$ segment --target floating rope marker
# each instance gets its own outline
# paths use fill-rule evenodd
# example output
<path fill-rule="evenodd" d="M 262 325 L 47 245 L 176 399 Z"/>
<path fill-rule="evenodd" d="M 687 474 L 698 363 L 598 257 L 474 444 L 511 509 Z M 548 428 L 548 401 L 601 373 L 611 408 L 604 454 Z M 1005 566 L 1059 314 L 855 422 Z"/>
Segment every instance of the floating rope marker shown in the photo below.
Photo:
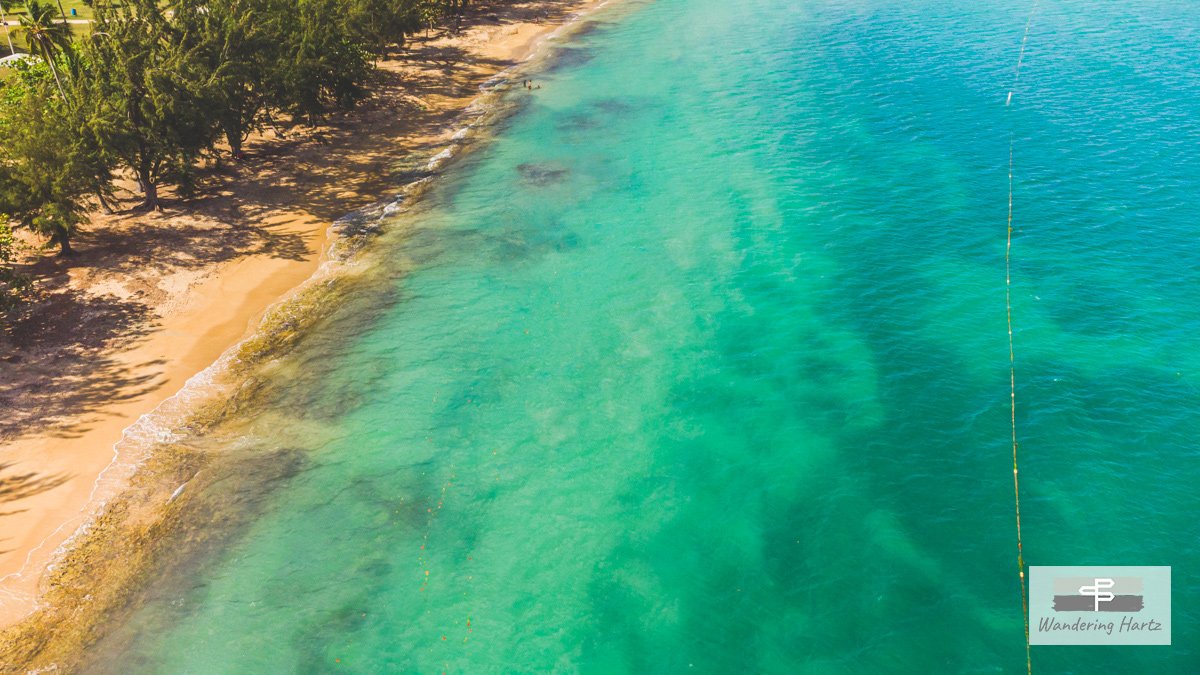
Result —
<path fill-rule="evenodd" d="M 1015 358 L 1011 294 L 1011 258 L 1013 225 L 1014 159 L 1015 131 L 1010 131 L 1008 174 L 1007 232 L 1005 258 L 1005 294 L 1010 370 L 1010 411 L 1013 479 L 1018 572 L 1020 581 L 1022 613 L 1024 628 L 1027 674 L 1032 674 L 1027 587 L 1023 551 L 1019 489 L 1018 444 L 1015 414 L 1016 408 L 1015 383 Z M 1013 84 L 1008 93 L 1005 106 L 1009 110 L 1019 81 L 1032 21 L 1041 1 L 1035 0 L 1026 24 L 1021 43 Z"/>

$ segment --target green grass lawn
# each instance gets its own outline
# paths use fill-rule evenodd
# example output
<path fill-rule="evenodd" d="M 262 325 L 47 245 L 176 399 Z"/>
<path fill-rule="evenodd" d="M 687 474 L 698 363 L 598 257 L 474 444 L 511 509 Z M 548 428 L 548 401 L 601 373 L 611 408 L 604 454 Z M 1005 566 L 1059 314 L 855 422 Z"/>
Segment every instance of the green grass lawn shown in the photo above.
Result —
<path fill-rule="evenodd" d="M 69 18 L 76 19 L 91 19 L 93 15 L 93 9 L 87 6 L 80 0 L 63 0 L 62 5 Z M 72 8 L 77 12 L 76 16 L 71 15 Z"/>
<path fill-rule="evenodd" d="M 94 13 L 92 9 L 86 5 L 80 0 L 61 0 L 61 5 L 63 10 L 69 19 L 91 19 Z M 17 2 L 12 4 L 6 3 L 6 7 L 5 11 L 10 21 L 15 19 L 19 16 L 25 14 L 24 2 Z M 57 9 L 59 7 L 57 0 L 49 0 L 49 4 Z M 76 15 L 72 16 L 71 13 L 72 9 L 76 10 Z M 42 0 L 44 4 L 47 0 Z"/>
<path fill-rule="evenodd" d="M 69 20 L 89 20 L 93 18 L 95 12 L 80 0 L 62 0 L 62 8 Z M 18 51 L 29 51 L 28 46 L 19 28 L 10 25 L 9 29 L 12 33 L 12 40 Z M 11 5 L 5 10 L 8 21 L 15 22 L 26 13 L 23 2 L 18 4 Z M 72 33 L 76 38 L 90 33 L 90 27 L 86 24 L 73 23 L 69 25 Z M 3 34 L 3 28 L 0 28 L 0 56 L 8 55 L 7 41 Z M 56 0 L 51 0 L 50 4 L 56 8 L 58 7 Z M 76 16 L 71 15 L 72 8 L 76 10 Z"/>

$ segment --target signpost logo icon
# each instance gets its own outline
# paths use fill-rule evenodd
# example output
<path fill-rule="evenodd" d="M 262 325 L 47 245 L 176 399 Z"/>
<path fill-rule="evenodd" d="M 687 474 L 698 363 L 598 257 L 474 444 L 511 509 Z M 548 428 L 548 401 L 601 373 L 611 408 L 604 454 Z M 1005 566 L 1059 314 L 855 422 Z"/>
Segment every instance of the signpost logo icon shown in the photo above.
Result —
<path fill-rule="evenodd" d="M 1093 577 L 1089 578 L 1063 577 L 1054 579 L 1053 611 L 1058 612 L 1112 612 L 1133 613 L 1140 612 L 1144 606 L 1144 598 L 1142 594 L 1144 583 L 1142 577 Z"/>
<path fill-rule="evenodd" d="M 1112 588 L 1115 584 L 1114 580 L 1106 578 L 1096 578 L 1093 586 L 1083 586 L 1079 588 L 1079 592 L 1084 595 L 1090 595 L 1094 597 L 1095 602 L 1093 611 L 1100 612 L 1100 602 L 1111 602 L 1116 596 L 1107 590 Z"/>

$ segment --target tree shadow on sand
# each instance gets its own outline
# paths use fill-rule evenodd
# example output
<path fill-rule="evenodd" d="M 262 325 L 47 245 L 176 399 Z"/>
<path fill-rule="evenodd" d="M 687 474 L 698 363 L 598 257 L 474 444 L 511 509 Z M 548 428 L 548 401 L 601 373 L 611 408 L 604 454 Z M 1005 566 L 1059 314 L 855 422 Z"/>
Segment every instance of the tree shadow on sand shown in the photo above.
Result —
<path fill-rule="evenodd" d="M 27 434 L 47 432 L 60 437 L 73 437 L 86 430 L 86 425 L 68 423 L 69 419 L 82 413 L 93 412 L 103 405 L 140 396 L 161 386 L 160 375 L 153 371 L 147 374 L 134 374 L 129 367 L 114 360 L 105 348 L 117 342 L 133 341 L 145 335 L 152 326 L 150 309 L 144 304 L 107 295 L 95 295 L 65 291 L 65 274 L 47 279 L 40 300 L 9 324 L 0 336 L 0 408 L 6 411 L 0 418 L 0 441 L 11 441 Z M 157 364 L 139 364 L 138 368 Z"/>
<path fill-rule="evenodd" d="M 71 477 L 66 474 L 57 474 L 46 476 L 39 475 L 35 473 L 18 473 L 11 471 L 16 464 L 0 462 L 0 505 L 34 496 L 58 487 L 66 483 Z M 13 512 L 0 512 L 0 516 L 9 515 Z"/>
<path fill-rule="evenodd" d="M 19 473 L 12 470 L 15 464 L 0 462 L 0 518 L 21 513 L 25 510 L 19 508 L 12 510 L 8 509 L 8 504 L 49 491 L 61 486 L 70 480 L 71 476 L 66 474 L 40 475 L 36 473 Z M 13 549 L 0 549 L 0 555 L 10 553 Z M 10 538 L 2 537 L 0 543 Z"/>

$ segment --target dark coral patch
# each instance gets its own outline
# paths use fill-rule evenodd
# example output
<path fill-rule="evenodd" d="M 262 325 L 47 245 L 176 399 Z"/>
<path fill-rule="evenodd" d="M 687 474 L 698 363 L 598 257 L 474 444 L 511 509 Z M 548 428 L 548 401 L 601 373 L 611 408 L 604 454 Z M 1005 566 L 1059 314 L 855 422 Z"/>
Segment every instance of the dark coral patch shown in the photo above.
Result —
<path fill-rule="evenodd" d="M 566 179 L 570 172 L 567 168 L 554 164 L 522 163 L 515 168 L 527 183 L 536 186 L 547 186 L 562 182 Z"/>

